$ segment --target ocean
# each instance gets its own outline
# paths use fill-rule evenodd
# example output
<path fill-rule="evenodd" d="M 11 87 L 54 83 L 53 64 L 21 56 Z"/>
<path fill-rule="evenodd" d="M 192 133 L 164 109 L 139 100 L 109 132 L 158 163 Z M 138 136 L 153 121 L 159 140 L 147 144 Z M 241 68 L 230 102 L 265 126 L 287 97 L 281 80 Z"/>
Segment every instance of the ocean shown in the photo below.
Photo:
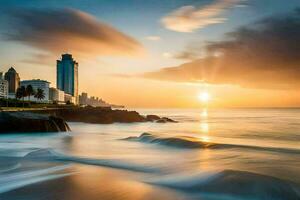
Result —
<path fill-rule="evenodd" d="M 149 122 L 141 123 L 123 124 L 119 123 L 103 125 L 82 123 L 68 123 L 73 131 L 68 133 L 6 134 L 0 135 L 0 200 L 53 200 L 60 199 L 83 200 L 120 200 L 175 200 L 179 199 L 224 200 L 300 200 L 300 109 L 253 109 L 132 109 L 144 114 L 154 114 L 171 118 L 179 123 L 153 123 Z"/>

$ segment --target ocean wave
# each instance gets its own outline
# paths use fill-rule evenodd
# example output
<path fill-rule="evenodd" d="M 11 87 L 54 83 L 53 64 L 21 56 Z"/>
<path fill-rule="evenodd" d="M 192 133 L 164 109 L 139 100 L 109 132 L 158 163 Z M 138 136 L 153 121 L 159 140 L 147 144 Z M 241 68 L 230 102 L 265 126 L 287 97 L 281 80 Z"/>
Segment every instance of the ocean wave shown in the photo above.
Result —
<path fill-rule="evenodd" d="M 0 174 L 3 173 L 4 173 L 15 170 L 21 167 L 21 164 L 19 163 L 17 163 L 13 165 L 6 168 L 2 168 L 2 170 L 0 167 Z"/>
<path fill-rule="evenodd" d="M 150 167 L 145 166 L 126 162 L 121 160 L 103 159 L 88 158 L 84 157 L 72 156 L 67 155 L 56 152 L 51 149 L 39 149 L 41 150 L 34 151 L 30 153 L 25 156 L 27 159 L 45 159 L 49 160 L 52 159 L 58 161 L 63 161 L 77 163 L 83 164 L 100 166 L 114 168 L 127 170 L 139 172 L 143 172 L 147 173 L 158 172 L 159 170 L 158 168 Z"/>
<path fill-rule="evenodd" d="M 201 194 L 199 195 L 210 197 L 209 199 L 239 199 L 272 200 L 300 200 L 300 188 L 293 183 L 277 178 L 270 176 L 243 171 L 229 170 L 223 170 L 225 171 L 211 173 L 176 176 L 160 177 L 156 180 L 147 181 L 147 183 L 170 188 L 181 190 L 185 192 Z"/>
<path fill-rule="evenodd" d="M 64 170 L 68 169 L 71 165 L 60 165 L 58 166 L 50 167 L 42 169 L 36 170 L 27 170 L 17 171 L 17 172 L 0 175 L 0 193 L 2 193 L 6 192 L 32 184 L 36 183 L 55 179 L 71 175 L 72 173 L 60 173 Z"/>
<path fill-rule="evenodd" d="M 202 141 L 197 138 L 193 137 L 182 136 L 172 137 L 161 137 L 148 133 L 144 133 L 137 137 L 136 136 L 130 137 L 124 139 L 122 140 L 135 141 L 157 144 L 172 147 L 178 148 L 197 149 L 205 148 L 214 149 L 224 149 L 235 148 L 250 149 L 264 151 L 272 151 L 282 153 L 287 153 L 300 154 L 300 150 L 298 149 L 283 148 L 271 147 L 253 146 L 234 144 L 216 143 L 210 142 L 206 142 Z"/>

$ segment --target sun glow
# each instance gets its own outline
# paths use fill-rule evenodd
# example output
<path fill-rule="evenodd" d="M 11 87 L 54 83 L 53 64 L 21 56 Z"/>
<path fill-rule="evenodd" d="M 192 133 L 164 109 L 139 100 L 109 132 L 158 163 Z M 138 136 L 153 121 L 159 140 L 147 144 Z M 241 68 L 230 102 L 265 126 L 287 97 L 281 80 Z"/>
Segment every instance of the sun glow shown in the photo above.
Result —
<path fill-rule="evenodd" d="M 205 135 L 206 136 L 200 136 L 201 141 L 206 142 L 210 142 L 211 141 L 210 137 Z"/>
<path fill-rule="evenodd" d="M 201 92 L 198 96 L 198 98 L 201 102 L 206 103 L 210 101 L 211 99 L 211 97 L 209 93 L 205 92 Z"/>
<path fill-rule="evenodd" d="M 208 133 L 209 131 L 209 127 L 208 123 L 204 122 L 203 121 L 200 125 L 201 131 L 203 133 Z"/>

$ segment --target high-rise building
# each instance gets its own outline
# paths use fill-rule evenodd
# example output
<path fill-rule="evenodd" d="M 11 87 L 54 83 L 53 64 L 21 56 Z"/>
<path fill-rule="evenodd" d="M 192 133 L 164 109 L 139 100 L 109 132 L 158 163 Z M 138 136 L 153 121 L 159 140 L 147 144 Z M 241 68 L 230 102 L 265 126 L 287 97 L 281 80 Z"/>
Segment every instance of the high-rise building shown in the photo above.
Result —
<path fill-rule="evenodd" d="M 57 87 L 58 89 L 63 91 L 67 94 L 74 96 L 76 98 L 78 98 L 78 63 L 73 59 L 71 54 L 63 54 L 61 60 L 57 60 Z"/>
<path fill-rule="evenodd" d="M 8 96 L 8 81 L 4 80 L 3 78 L 3 74 L 4 73 L 0 72 L 0 98 L 7 98 Z"/>
<path fill-rule="evenodd" d="M 9 81 L 8 82 L 8 91 L 10 94 L 14 94 L 19 87 L 20 85 L 20 79 L 19 75 L 13 67 L 11 67 L 5 74 L 5 80 Z"/>
<path fill-rule="evenodd" d="M 79 95 L 79 104 L 82 105 L 88 105 L 88 94 L 84 92 L 83 91 L 81 95 Z"/>
<path fill-rule="evenodd" d="M 43 80 L 38 79 L 34 79 L 32 80 L 27 80 L 21 81 L 20 85 L 26 87 L 30 84 L 35 92 L 38 90 L 36 89 L 42 89 L 44 92 L 45 98 L 41 100 L 43 102 L 49 102 L 49 88 L 50 82 Z M 40 101 L 33 96 L 31 96 L 30 99 L 30 101 Z"/>

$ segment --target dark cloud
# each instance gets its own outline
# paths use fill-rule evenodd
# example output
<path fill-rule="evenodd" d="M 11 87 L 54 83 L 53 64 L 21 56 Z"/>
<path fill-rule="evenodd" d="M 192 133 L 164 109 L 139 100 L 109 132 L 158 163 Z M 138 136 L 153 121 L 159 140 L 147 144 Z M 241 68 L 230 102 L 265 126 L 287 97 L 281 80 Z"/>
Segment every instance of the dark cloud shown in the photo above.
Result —
<path fill-rule="evenodd" d="M 55 66 L 56 64 L 56 59 L 58 58 L 51 54 L 37 53 L 32 53 L 25 59 L 21 60 L 22 63 L 26 63 L 38 65 L 42 65 Z"/>
<path fill-rule="evenodd" d="M 201 59 L 197 59 L 191 62 L 175 67 L 165 68 L 159 71 L 147 73 L 143 75 L 144 77 L 165 80 L 190 82 L 199 81 L 204 81 L 209 83 L 222 84 L 237 84 L 245 87 L 266 88 L 299 88 L 300 84 L 300 9 L 286 15 L 269 17 L 248 25 L 228 34 L 226 40 L 218 42 L 213 42 L 206 44 L 206 49 L 207 57 Z"/>
<path fill-rule="evenodd" d="M 72 9 L 52 10 L 18 9 L 9 13 L 10 21 L 10 29 L 4 34 L 7 40 L 18 41 L 54 54 L 59 54 L 63 52 L 72 52 L 79 55 L 91 56 L 106 55 L 133 55 L 142 52 L 142 47 L 139 42 L 129 36 L 106 24 L 97 20 L 97 19 L 90 15 L 81 11 Z"/>

